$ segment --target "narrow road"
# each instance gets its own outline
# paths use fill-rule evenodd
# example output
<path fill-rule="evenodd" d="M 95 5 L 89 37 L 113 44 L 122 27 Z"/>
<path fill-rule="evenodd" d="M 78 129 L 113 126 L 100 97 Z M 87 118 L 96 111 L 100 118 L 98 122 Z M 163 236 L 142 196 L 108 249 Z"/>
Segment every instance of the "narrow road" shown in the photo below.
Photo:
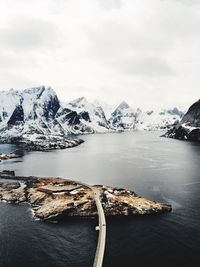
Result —
<path fill-rule="evenodd" d="M 103 265 L 103 261 L 105 248 L 106 240 L 106 221 L 104 212 L 100 199 L 100 193 L 99 189 L 84 183 L 80 182 L 79 183 L 85 186 L 90 188 L 93 191 L 97 209 L 98 212 L 99 224 L 96 228 L 98 231 L 99 229 L 99 234 L 97 247 L 94 261 L 93 266 L 94 267 L 102 267 Z"/>
<path fill-rule="evenodd" d="M 102 267 L 103 263 L 104 253 L 105 249 L 106 237 L 106 223 L 104 211 L 100 200 L 100 193 L 98 189 L 93 187 L 89 187 L 93 190 L 96 204 L 99 218 L 99 227 L 98 225 L 99 235 L 98 241 L 95 258 L 94 262 L 93 267 Z"/>

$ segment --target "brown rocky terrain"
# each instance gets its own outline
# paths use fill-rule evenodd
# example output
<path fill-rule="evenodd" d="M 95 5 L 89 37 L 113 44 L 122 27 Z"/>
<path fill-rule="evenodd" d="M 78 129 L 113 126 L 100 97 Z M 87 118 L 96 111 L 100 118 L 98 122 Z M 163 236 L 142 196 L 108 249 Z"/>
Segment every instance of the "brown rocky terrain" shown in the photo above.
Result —
<path fill-rule="evenodd" d="M 97 216 L 97 211 L 94 197 L 93 186 L 87 186 L 77 182 L 60 178 L 49 178 L 27 177 L 21 177 L 13 176 L 13 173 L 8 171 L 0 173 L 0 200 L 9 202 L 10 203 L 15 203 L 28 202 L 31 206 L 33 213 L 35 217 L 43 220 L 56 219 L 65 216 L 94 217 Z M 101 185 L 95 185 L 94 187 L 100 191 L 101 202 L 106 216 L 127 215 L 140 215 L 162 213 L 171 211 L 171 205 L 160 203 L 143 198 L 131 191 L 119 188 Z"/>

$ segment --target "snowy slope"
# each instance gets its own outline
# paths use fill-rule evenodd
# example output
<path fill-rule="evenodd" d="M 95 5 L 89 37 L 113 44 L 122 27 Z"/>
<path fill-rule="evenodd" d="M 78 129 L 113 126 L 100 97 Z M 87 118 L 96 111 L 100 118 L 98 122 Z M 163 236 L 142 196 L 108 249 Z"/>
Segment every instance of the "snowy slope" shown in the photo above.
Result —
<path fill-rule="evenodd" d="M 101 107 L 103 109 L 106 119 L 109 120 L 113 111 L 115 110 L 115 106 L 109 104 L 103 101 L 96 100 L 92 103 L 97 107 Z"/>
<path fill-rule="evenodd" d="M 18 91 L 15 91 L 12 89 L 8 91 L 1 91 L 0 94 L 0 124 L 2 127 L 7 125 L 7 123 L 9 120 L 12 114 L 14 109 L 20 104 L 20 95 Z"/>
<path fill-rule="evenodd" d="M 86 97 L 81 97 L 67 104 L 66 107 L 70 110 L 76 111 L 80 119 L 81 123 L 90 129 L 94 132 L 104 132 L 108 131 L 109 127 L 109 125 L 104 112 L 103 108 L 100 106 L 96 106 L 93 104 L 87 101 Z"/>
<path fill-rule="evenodd" d="M 112 127 L 117 130 L 131 130 L 135 128 L 137 120 L 138 114 L 140 113 L 140 109 L 134 110 L 124 101 L 113 111 L 109 120 L 111 127 Z"/>
<path fill-rule="evenodd" d="M 141 112 L 138 117 L 138 121 L 137 126 L 136 126 L 138 130 L 156 130 L 165 129 L 170 127 L 178 122 L 182 117 L 184 113 L 178 108 L 175 108 L 166 110 L 165 109 L 161 110 L 150 110 L 152 111 Z"/>

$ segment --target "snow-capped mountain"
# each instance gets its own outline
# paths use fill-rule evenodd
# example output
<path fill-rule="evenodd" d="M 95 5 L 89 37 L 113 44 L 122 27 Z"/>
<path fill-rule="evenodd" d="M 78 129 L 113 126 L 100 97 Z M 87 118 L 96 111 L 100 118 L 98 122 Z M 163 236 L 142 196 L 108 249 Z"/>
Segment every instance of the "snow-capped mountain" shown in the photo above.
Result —
<path fill-rule="evenodd" d="M 67 108 L 76 112 L 78 115 L 83 126 L 84 125 L 89 129 L 91 129 L 90 133 L 91 132 L 104 132 L 109 129 L 109 125 L 104 112 L 103 108 L 100 106 L 96 106 L 93 104 L 88 102 L 86 98 L 85 97 L 81 97 L 67 104 L 66 107 Z"/>
<path fill-rule="evenodd" d="M 133 109 L 124 101 L 112 112 L 113 108 L 106 104 L 105 103 L 101 105 L 101 102 L 90 103 L 86 98 L 82 97 L 68 103 L 67 104 L 60 102 L 54 90 L 50 87 L 42 86 L 23 90 L 22 91 L 18 90 L 0 91 L 0 139 L 7 139 L 15 137 L 35 138 L 39 135 L 47 136 L 51 135 L 56 136 L 67 136 L 71 134 L 99 133 L 112 131 L 124 131 L 137 129 L 142 130 L 150 130 L 167 128 L 169 125 L 173 125 L 177 120 L 181 120 L 182 112 L 176 108 L 168 110 L 143 112 L 139 109 Z"/>
<path fill-rule="evenodd" d="M 165 129 L 177 124 L 184 114 L 185 113 L 178 108 L 176 107 L 172 109 L 154 110 L 152 110 L 144 112 L 140 112 L 138 115 L 138 119 L 137 126 L 136 126 L 138 130 L 156 130 Z"/>
<path fill-rule="evenodd" d="M 134 110 L 124 101 L 112 112 L 111 117 L 109 120 L 110 126 L 117 130 L 131 130 L 135 128 L 137 121 L 138 115 L 139 115 L 141 111 L 139 109 L 135 110 Z"/>
<path fill-rule="evenodd" d="M 10 138 L 37 134 L 42 135 L 58 135 L 62 136 L 70 134 L 76 134 L 100 132 L 108 131 L 109 127 L 108 121 L 107 121 L 103 110 L 99 105 L 98 107 L 90 103 L 83 97 L 66 104 L 60 102 L 53 88 L 41 86 L 21 91 L 14 90 L 4 91 L 0 92 L 0 97 L 1 101 L 0 106 L 0 132 L 1 138 Z"/>
<path fill-rule="evenodd" d="M 191 105 L 189 109 L 183 117 L 181 121 L 173 128 L 168 131 L 165 135 L 167 137 L 169 137 L 184 140 L 196 141 L 200 141 L 200 100 L 199 100 L 192 105 Z"/>
<path fill-rule="evenodd" d="M 60 107 L 60 104 L 56 94 L 50 87 L 39 87 L 28 89 L 20 91 L 11 90 L 7 92 L 0 92 L 0 99 L 4 99 L 0 104 L 0 129 L 1 137 L 5 137 L 20 136 L 24 134 L 50 134 L 52 133 L 57 134 L 61 134 L 61 130 L 60 125 L 55 122 L 55 116 L 57 112 Z"/>

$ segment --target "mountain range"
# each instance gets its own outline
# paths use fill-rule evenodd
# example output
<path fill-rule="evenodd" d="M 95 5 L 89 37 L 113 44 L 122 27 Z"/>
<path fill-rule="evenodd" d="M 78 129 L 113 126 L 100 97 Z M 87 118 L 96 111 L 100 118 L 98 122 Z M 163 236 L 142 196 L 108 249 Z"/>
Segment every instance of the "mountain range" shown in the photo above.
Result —
<path fill-rule="evenodd" d="M 59 100 L 54 90 L 50 87 L 41 86 L 23 90 L 18 90 L 0 91 L 0 138 L 6 140 L 15 137 L 24 137 L 33 139 L 40 135 L 67 136 L 81 134 L 113 132 L 139 130 L 152 130 L 167 129 L 173 125 L 177 125 L 185 112 L 176 107 L 170 109 L 143 111 L 138 108 L 134 109 L 123 100 L 117 107 L 113 108 L 108 104 L 98 101 L 90 103 L 84 96 L 68 103 L 64 103 Z"/>

